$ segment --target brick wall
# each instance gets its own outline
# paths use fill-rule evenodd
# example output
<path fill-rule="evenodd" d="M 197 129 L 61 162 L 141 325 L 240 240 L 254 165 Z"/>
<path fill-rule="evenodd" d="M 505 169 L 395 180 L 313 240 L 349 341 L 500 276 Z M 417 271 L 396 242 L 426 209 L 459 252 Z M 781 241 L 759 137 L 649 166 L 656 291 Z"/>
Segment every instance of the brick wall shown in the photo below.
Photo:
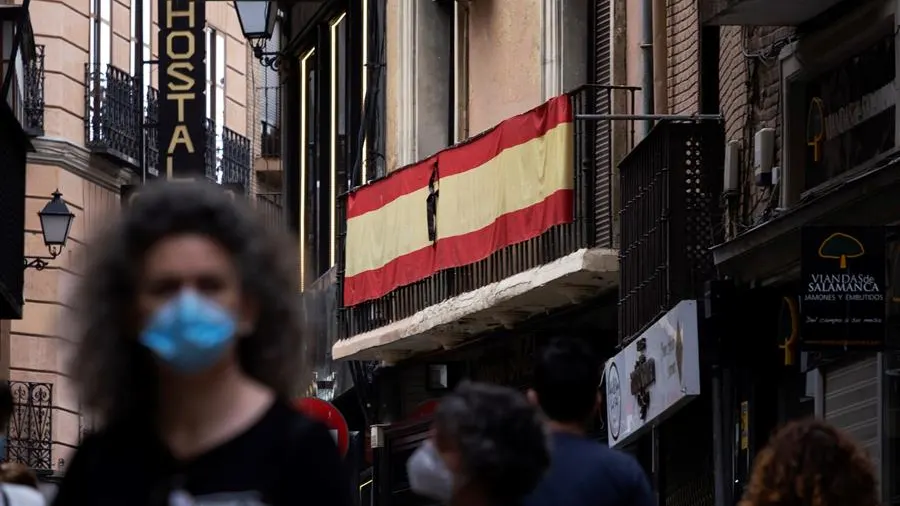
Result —
<path fill-rule="evenodd" d="M 668 85 L 668 108 L 670 114 L 691 114 L 699 112 L 700 31 L 698 0 L 668 0 L 667 7 Z"/>
<path fill-rule="evenodd" d="M 789 27 L 753 27 L 725 26 L 720 29 L 720 51 L 719 66 L 720 88 L 720 104 L 725 123 L 726 141 L 738 140 L 741 146 L 740 167 L 740 179 L 742 183 L 740 198 L 730 211 L 725 231 L 730 238 L 757 223 L 778 203 L 771 189 L 760 189 L 755 185 L 752 167 L 752 143 L 754 134 L 761 128 L 776 128 L 776 144 L 775 165 L 780 167 L 782 158 L 781 148 L 782 126 L 779 52 L 786 39 L 792 35 L 793 29 Z"/>

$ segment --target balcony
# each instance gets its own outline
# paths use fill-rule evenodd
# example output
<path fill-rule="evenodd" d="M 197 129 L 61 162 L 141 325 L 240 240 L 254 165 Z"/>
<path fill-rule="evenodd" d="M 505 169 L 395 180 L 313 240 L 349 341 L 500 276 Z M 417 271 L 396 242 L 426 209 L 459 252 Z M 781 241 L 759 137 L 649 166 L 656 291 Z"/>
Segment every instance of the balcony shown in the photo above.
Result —
<path fill-rule="evenodd" d="M 7 430 L 6 461 L 23 463 L 40 475 L 49 475 L 53 473 L 52 464 L 52 415 L 53 385 L 49 383 L 10 381 L 9 385 L 13 398 L 13 412 Z"/>
<path fill-rule="evenodd" d="M 159 93 L 157 89 L 149 88 L 146 100 L 146 126 L 145 132 L 146 138 L 146 165 L 148 174 L 155 177 L 159 175 L 160 166 L 159 161 L 158 131 L 156 127 L 159 111 Z M 224 163 L 216 153 L 220 149 L 225 150 L 224 146 L 220 147 L 217 141 L 216 125 L 213 120 L 206 118 L 203 123 L 206 134 L 205 177 L 211 181 L 218 181 L 218 175 L 220 168 L 220 162 Z M 231 133 L 229 139 L 234 140 L 235 134 L 229 130 L 224 129 Z M 246 139 L 239 135 L 236 137 Z M 223 134 L 223 145 L 225 143 Z"/>
<path fill-rule="evenodd" d="M 0 62 L 0 82 L 7 78 L 7 71 L 11 69 L 9 84 L 6 100 L 15 117 L 26 134 L 31 137 L 43 136 L 44 94 L 44 45 L 35 45 L 31 22 L 26 9 L 19 5 L 0 5 L 0 40 L 4 41 L 0 46 L 1 55 Z M 13 63 L 10 64 L 14 35 L 20 22 L 22 27 L 21 35 Z"/>
<path fill-rule="evenodd" d="M 714 277 L 715 271 L 711 248 L 723 240 L 722 213 L 719 197 L 722 186 L 724 155 L 724 129 L 720 122 L 660 122 L 619 164 L 622 209 L 620 213 L 621 240 L 619 306 L 619 323 L 620 343 L 627 344 L 681 300 L 702 298 L 704 282 Z"/>
<path fill-rule="evenodd" d="M 249 139 L 227 128 L 222 128 L 222 138 L 221 147 L 222 151 L 219 169 L 221 173 L 221 183 L 241 188 L 244 193 L 248 193 L 250 189 L 251 177 L 251 144 Z"/>
<path fill-rule="evenodd" d="M 273 192 L 267 193 L 258 193 L 256 195 L 256 209 L 266 226 L 271 228 L 277 231 L 282 232 L 286 229 L 282 194 Z"/>
<path fill-rule="evenodd" d="M 612 88 L 593 86 L 556 98 L 531 111 L 509 119 L 485 133 L 350 192 L 340 208 L 343 246 L 338 248 L 339 337 L 332 351 L 335 359 L 398 361 L 419 353 L 455 346 L 475 335 L 498 328 L 508 328 L 532 316 L 612 292 L 618 284 L 618 254 L 613 225 L 611 144 L 612 134 L 608 125 L 574 120 L 576 114 L 609 112 Z"/>
<path fill-rule="evenodd" d="M 784 26 L 797 26 L 821 14 L 840 3 L 842 0 L 794 0 L 790 1 L 774 0 L 700 0 L 701 20 L 708 25 Z"/>
<path fill-rule="evenodd" d="M 85 84 L 85 144 L 93 153 L 111 160 L 115 163 L 125 165 L 135 170 L 139 168 L 140 146 L 140 137 L 143 133 L 142 116 L 138 111 L 137 97 L 140 92 L 134 77 L 128 73 L 111 65 L 104 66 L 88 63 L 86 67 Z"/>

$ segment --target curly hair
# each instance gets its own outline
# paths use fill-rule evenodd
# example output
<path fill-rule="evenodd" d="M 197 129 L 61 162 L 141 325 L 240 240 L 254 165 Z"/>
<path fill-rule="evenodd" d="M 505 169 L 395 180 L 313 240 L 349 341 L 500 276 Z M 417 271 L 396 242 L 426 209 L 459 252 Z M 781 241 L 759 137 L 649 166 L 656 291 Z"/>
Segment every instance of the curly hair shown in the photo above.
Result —
<path fill-rule="evenodd" d="M 749 486 L 738 506 L 844 506 L 850 504 L 857 506 L 876 506 L 880 505 L 875 469 L 867 454 L 847 435 L 823 421 L 812 418 L 789 423 L 776 434 L 756 458 Z"/>
<path fill-rule="evenodd" d="M 157 369 L 151 355 L 138 341 L 139 328 L 135 325 L 136 301 L 140 273 L 146 253 L 161 239 L 180 234 L 197 234 L 210 238 L 230 253 L 240 276 L 242 291 L 258 305 L 260 313 L 254 332 L 238 342 L 237 354 L 243 371 L 284 397 L 295 393 L 306 372 L 306 352 L 301 330 L 302 322 L 297 279 L 297 265 L 291 255 L 292 244 L 264 225 L 245 200 L 225 192 L 220 186 L 205 182 L 160 183 L 144 185 L 140 193 L 88 250 L 88 264 L 73 297 L 74 339 L 76 346 L 72 359 L 72 376 L 85 409 L 100 427 L 125 419 L 156 419 Z"/>
<path fill-rule="evenodd" d="M 471 479 L 491 499 L 500 504 L 510 504 L 521 499 L 535 488 L 550 462 L 548 434 L 537 410 L 529 404 L 521 393 L 510 388 L 481 383 L 463 382 L 455 390 L 442 399 L 435 413 L 434 425 L 439 437 L 451 440 L 459 447 L 464 475 Z"/>

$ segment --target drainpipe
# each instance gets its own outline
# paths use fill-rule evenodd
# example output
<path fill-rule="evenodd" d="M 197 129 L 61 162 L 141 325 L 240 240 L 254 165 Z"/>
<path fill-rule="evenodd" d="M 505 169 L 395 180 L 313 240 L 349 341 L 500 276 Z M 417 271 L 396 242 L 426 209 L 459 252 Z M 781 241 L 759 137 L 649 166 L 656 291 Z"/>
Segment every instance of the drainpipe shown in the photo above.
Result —
<path fill-rule="evenodd" d="M 654 85 L 653 72 L 654 68 L 653 59 L 653 8 L 654 0 L 642 0 L 642 40 L 641 47 L 643 59 L 642 92 L 642 112 L 645 114 L 654 114 Z M 646 136 L 653 126 L 653 120 L 647 119 L 644 123 Z"/>
<path fill-rule="evenodd" d="M 669 114 L 667 79 L 668 75 L 667 66 L 668 58 L 667 51 L 668 47 L 667 40 L 667 11 L 666 0 L 652 0 L 652 48 L 654 95 L 655 114 Z"/>

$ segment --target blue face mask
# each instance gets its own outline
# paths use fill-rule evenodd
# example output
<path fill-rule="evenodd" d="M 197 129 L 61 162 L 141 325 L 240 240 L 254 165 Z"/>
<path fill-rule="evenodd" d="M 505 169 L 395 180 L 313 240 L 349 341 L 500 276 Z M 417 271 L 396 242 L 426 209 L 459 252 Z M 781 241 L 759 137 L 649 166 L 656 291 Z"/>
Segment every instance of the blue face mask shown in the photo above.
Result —
<path fill-rule="evenodd" d="M 187 374 L 198 373 L 214 365 L 224 354 L 234 339 L 236 327 L 235 319 L 224 309 L 214 302 L 191 291 L 183 291 L 156 312 L 140 336 L 140 342 L 174 370 Z"/>

